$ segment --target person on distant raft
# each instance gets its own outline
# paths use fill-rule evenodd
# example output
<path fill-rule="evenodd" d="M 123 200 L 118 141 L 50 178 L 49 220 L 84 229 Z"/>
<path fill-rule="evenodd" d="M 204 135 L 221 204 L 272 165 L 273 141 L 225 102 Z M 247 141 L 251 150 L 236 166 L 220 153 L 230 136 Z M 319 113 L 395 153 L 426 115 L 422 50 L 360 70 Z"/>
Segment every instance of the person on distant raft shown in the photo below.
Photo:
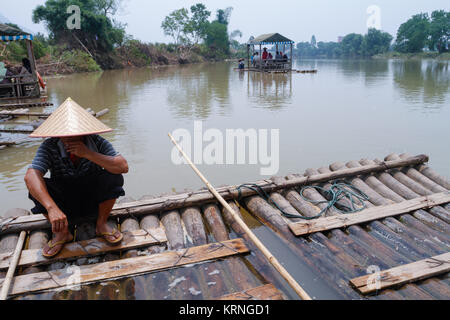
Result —
<path fill-rule="evenodd" d="M 92 218 L 96 219 L 96 230 L 97 236 L 103 237 L 107 242 L 113 245 L 120 243 L 123 238 L 122 232 L 109 226 L 107 221 L 117 198 L 126 195 L 123 188 L 124 180 L 122 174 L 128 173 L 128 164 L 125 158 L 118 153 L 108 141 L 97 134 L 113 131 L 94 117 L 69 97 L 47 120 L 29 136 L 36 138 L 48 138 L 40 146 L 32 163 L 25 176 L 25 182 L 29 192 L 29 197 L 36 206 L 31 210 L 33 214 L 43 214 L 52 226 L 53 237 L 43 249 L 42 255 L 48 258 L 56 256 L 67 242 L 73 241 L 73 236 L 69 230 L 74 224 Z M 48 170 L 51 174 L 50 178 L 43 178 Z"/>
<path fill-rule="evenodd" d="M 282 60 L 283 57 L 282 56 L 280 53 L 280 52 L 277 51 L 276 54 L 275 59 L 278 60 Z"/>
<path fill-rule="evenodd" d="M 253 66 L 255 66 L 259 63 L 260 59 L 259 53 L 257 52 L 256 51 L 253 57 L 252 62 Z"/>
<path fill-rule="evenodd" d="M 246 60 L 242 59 L 239 59 L 239 69 L 241 70 L 245 69 L 245 63 L 244 61 Z"/>
<path fill-rule="evenodd" d="M 267 60 L 268 58 L 268 53 L 267 48 L 265 48 L 263 49 L 262 58 L 263 60 Z"/>

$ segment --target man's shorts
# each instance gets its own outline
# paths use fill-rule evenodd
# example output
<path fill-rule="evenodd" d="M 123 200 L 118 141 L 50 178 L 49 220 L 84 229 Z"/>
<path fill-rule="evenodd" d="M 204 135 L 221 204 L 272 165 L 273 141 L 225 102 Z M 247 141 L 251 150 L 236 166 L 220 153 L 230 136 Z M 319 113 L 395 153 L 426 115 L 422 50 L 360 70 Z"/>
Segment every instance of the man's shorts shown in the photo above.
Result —
<path fill-rule="evenodd" d="M 97 219 L 98 215 L 99 204 L 109 200 L 116 199 L 126 194 L 123 188 L 124 180 L 122 175 L 118 175 L 112 174 L 105 170 L 100 172 L 90 176 L 73 179 L 52 179 L 44 178 L 49 193 L 52 198 L 60 209 L 67 217 L 69 225 L 79 224 L 84 221 Z M 29 198 L 34 202 L 35 206 L 31 211 L 34 214 L 47 214 L 47 210 L 29 193 Z"/>

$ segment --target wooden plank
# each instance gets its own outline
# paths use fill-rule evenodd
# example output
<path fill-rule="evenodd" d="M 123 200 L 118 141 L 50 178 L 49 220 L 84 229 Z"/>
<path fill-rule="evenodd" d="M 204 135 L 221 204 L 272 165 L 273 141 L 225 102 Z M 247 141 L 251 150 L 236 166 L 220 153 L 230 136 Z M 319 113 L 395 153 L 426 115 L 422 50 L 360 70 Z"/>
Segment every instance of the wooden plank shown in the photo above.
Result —
<path fill-rule="evenodd" d="M 16 144 L 15 142 L 7 141 L 0 141 L 0 146 L 11 146 Z"/>
<path fill-rule="evenodd" d="M 318 232 L 341 228 L 394 216 L 421 209 L 427 209 L 441 204 L 450 202 L 450 192 L 443 192 L 428 196 L 416 198 L 398 203 L 388 205 L 369 208 L 357 213 L 347 214 L 343 214 L 322 218 L 316 220 L 302 221 L 289 224 L 290 229 L 296 236 L 300 236 Z"/>
<path fill-rule="evenodd" d="M 46 113 L 28 112 L 16 112 L 0 111 L 0 116 L 25 116 L 44 117 L 48 117 L 52 114 L 50 113 Z"/>
<path fill-rule="evenodd" d="M 24 102 L 25 103 L 6 104 L 0 105 L 0 108 L 10 108 L 27 107 L 40 107 L 53 106 L 53 103 L 47 102 L 32 102 L 28 103 Z"/>
<path fill-rule="evenodd" d="M 223 296 L 217 300 L 284 300 L 283 295 L 275 286 L 271 284 L 266 285 L 239 292 Z"/>
<path fill-rule="evenodd" d="M 49 259 L 42 256 L 42 249 L 32 249 L 23 251 L 18 265 L 23 267 L 50 264 L 58 261 L 67 260 L 83 257 L 90 257 L 100 255 L 105 253 L 138 248 L 167 242 L 165 231 L 161 228 L 156 228 L 144 230 L 140 229 L 132 232 L 125 232 L 123 241 L 118 246 L 110 246 L 103 238 L 99 238 L 70 243 L 66 245 L 56 257 Z M 8 268 L 10 260 L 11 253 L 0 254 L 0 270 L 3 269 Z"/>
<path fill-rule="evenodd" d="M 64 269 L 19 276 L 15 277 L 11 285 L 10 295 L 17 295 L 36 292 L 44 290 L 66 288 L 72 285 L 83 285 L 98 282 L 143 274 L 158 271 L 176 268 L 185 265 L 193 264 L 240 254 L 248 253 L 249 251 L 242 238 L 195 247 L 145 256 L 81 266 L 76 276 L 77 282 L 73 283 L 74 274 L 68 272 Z"/>
<path fill-rule="evenodd" d="M 5 133 L 23 134 L 31 134 L 34 130 L 17 129 L 8 129 L 0 128 L 0 132 Z"/>
<path fill-rule="evenodd" d="M 449 272 L 450 270 L 450 252 L 436 256 L 405 265 L 400 266 L 380 272 L 378 285 L 377 287 L 372 279 L 375 276 L 373 274 L 360 277 L 350 280 L 350 284 L 356 288 L 361 294 L 367 294 L 390 287 L 421 280 Z"/>

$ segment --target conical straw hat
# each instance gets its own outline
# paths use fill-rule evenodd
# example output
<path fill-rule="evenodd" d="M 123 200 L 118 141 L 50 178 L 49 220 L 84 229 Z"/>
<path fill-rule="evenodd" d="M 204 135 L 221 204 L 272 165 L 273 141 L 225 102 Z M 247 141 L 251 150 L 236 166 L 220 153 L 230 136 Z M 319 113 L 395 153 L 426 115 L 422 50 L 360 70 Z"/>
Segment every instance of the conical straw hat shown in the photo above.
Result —
<path fill-rule="evenodd" d="M 66 101 L 51 114 L 48 119 L 29 136 L 35 138 L 60 137 L 70 137 L 97 134 L 113 131 L 112 129 L 106 126 L 69 97 Z"/>

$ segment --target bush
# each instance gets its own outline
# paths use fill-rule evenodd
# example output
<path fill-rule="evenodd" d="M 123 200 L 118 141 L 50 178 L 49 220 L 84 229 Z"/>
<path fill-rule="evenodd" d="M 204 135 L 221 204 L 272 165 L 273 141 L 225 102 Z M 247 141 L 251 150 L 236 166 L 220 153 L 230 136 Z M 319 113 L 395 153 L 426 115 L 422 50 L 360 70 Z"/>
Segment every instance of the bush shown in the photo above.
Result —
<path fill-rule="evenodd" d="M 151 59 L 149 54 L 149 50 L 148 46 L 142 43 L 138 40 L 128 40 L 122 47 L 122 49 L 126 52 L 128 60 L 129 61 L 131 61 L 134 65 L 143 66 L 147 66 L 151 64 Z"/>
<path fill-rule="evenodd" d="M 100 67 L 90 55 L 83 51 L 77 50 L 67 51 L 63 52 L 61 56 L 61 60 L 68 66 L 72 68 L 76 72 L 93 72 L 102 70 Z"/>
<path fill-rule="evenodd" d="M 8 43 L 6 49 L 7 47 L 7 54 L 6 52 L 7 59 L 12 61 L 14 62 L 21 63 L 23 57 L 28 57 L 28 55 L 24 41 L 14 41 Z"/>

